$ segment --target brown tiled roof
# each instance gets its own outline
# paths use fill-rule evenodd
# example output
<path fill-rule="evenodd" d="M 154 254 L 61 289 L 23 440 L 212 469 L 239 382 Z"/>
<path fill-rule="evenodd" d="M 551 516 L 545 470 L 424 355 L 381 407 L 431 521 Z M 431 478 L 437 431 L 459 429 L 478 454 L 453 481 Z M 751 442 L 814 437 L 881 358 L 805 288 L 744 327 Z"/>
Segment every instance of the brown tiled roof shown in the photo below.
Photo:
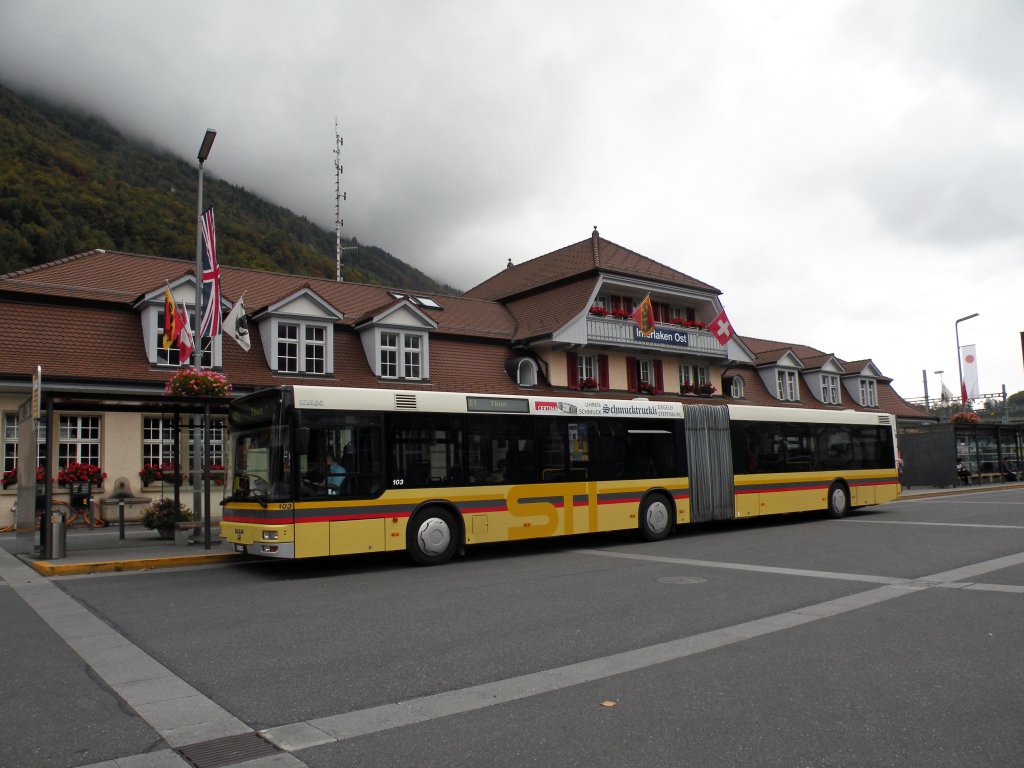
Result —
<path fill-rule="evenodd" d="M 507 300 L 570 279 L 598 273 L 616 274 L 720 294 L 719 290 L 705 283 L 600 237 L 593 237 L 508 268 L 466 292 L 465 296 L 489 300 Z"/>
<path fill-rule="evenodd" d="M 144 295 L 184 276 L 194 274 L 194 262 L 141 255 L 94 250 L 47 264 L 0 276 L 0 293 L 27 293 L 80 302 L 122 303 L 129 306 Z M 224 266 L 222 270 L 222 293 L 232 304 L 244 293 L 247 313 L 253 314 L 305 288 L 309 288 L 343 315 L 342 325 L 351 325 L 372 312 L 395 302 L 391 292 L 408 295 L 409 291 L 376 286 Z M 442 310 L 422 310 L 437 323 L 438 331 L 510 340 L 515 329 L 515 320 L 500 304 L 438 294 L 415 293 L 434 300 Z"/>
<path fill-rule="evenodd" d="M 535 293 L 507 303 L 506 307 L 517 322 L 517 329 L 514 337 L 516 341 L 532 339 L 552 334 L 590 306 L 588 303 L 598 281 L 597 276 L 590 276 L 583 279 L 559 286 L 542 293 Z"/>

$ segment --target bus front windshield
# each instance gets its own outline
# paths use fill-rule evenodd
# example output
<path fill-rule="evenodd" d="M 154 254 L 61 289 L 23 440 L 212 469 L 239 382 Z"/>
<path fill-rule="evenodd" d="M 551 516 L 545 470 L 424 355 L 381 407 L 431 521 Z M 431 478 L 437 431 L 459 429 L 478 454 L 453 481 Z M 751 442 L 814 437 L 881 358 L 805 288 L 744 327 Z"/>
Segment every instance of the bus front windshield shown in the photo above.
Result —
<path fill-rule="evenodd" d="M 291 495 L 289 441 L 289 431 L 287 427 L 276 425 L 269 425 L 259 428 L 248 429 L 233 435 L 233 459 L 231 469 L 231 499 L 238 501 L 254 501 L 264 504 L 268 501 L 288 501 Z"/>

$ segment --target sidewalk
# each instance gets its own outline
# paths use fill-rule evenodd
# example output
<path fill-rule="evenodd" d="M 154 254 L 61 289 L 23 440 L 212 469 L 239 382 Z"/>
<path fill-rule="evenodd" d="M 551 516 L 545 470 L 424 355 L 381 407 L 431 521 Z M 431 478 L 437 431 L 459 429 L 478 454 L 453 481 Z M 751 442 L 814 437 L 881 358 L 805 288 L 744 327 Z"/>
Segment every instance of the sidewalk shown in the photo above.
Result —
<path fill-rule="evenodd" d="M 172 540 L 162 540 L 155 531 L 134 524 L 125 526 L 125 540 L 118 540 L 119 532 L 116 524 L 96 529 L 70 529 L 67 535 L 67 556 L 59 559 L 45 560 L 33 555 L 18 556 L 44 577 L 180 567 L 256 560 L 251 556 L 235 552 L 219 538 L 219 529 L 214 528 L 211 535 L 211 549 L 204 549 L 202 537 L 186 546 L 178 545 Z M 1024 488 L 1024 482 L 1003 483 L 942 488 L 926 487 L 906 489 L 901 495 L 906 499 L 1009 490 Z M 0 534 L 0 547 L 14 552 L 15 533 Z"/>
<path fill-rule="evenodd" d="M 156 532 L 136 524 L 125 525 L 125 540 L 120 540 L 117 524 L 93 529 L 72 529 L 67 532 L 66 558 L 45 560 L 34 554 L 19 554 L 19 558 L 43 576 L 57 576 L 192 566 L 250 560 L 249 556 L 235 552 L 219 538 L 219 528 L 212 529 L 210 549 L 205 549 L 201 534 L 195 543 L 180 546 L 173 540 L 161 540 Z M 0 546 L 12 553 L 15 547 L 15 533 L 0 534 Z M 38 544 L 38 532 L 34 533 Z"/>

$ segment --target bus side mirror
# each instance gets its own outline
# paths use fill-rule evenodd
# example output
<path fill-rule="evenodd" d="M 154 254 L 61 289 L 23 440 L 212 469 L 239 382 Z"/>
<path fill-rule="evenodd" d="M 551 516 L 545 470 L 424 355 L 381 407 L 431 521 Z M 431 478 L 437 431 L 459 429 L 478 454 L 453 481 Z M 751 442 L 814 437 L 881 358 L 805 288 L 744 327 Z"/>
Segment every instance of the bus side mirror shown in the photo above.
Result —
<path fill-rule="evenodd" d="M 300 427 L 295 430 L 296 453 L 301 455 L 309 453 L 308 452 L 310 437 L 310 427 Z"/>

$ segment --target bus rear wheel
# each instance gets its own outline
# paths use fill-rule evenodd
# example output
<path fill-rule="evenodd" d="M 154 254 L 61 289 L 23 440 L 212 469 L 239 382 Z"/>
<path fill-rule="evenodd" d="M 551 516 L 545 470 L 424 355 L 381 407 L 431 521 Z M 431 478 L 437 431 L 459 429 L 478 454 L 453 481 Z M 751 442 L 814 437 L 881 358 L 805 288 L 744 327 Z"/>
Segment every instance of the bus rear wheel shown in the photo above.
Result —
<path fill-rule="evenodd" d="M 640 536 L 646 541 L 657 541 L 665 539 L 673 528 L 673 509 L 667 498 L 660 494 L 652 494 L 645 499 L 640 508 L 639 523 Z"/>
<path fill-rule="evenodd" d="M 836 482 L 831 485 L 828 494 L 828 506 L 825 512 L 825 516 L 829 518 L 836 519 L 844 517 L 850 511 L 850 499 L 848 490 L 843 483 Z"/>
<path fill-rule="evenodd" d="M 446 563 L 452 558 L 458 547 L 458 527 L 452 514 L 448 511 L 439 507 L 430 507 L 416 514 L 411 521 L 407 529 L 407 550 L 412 561 L 419 565 L 438 565 Z"/>

